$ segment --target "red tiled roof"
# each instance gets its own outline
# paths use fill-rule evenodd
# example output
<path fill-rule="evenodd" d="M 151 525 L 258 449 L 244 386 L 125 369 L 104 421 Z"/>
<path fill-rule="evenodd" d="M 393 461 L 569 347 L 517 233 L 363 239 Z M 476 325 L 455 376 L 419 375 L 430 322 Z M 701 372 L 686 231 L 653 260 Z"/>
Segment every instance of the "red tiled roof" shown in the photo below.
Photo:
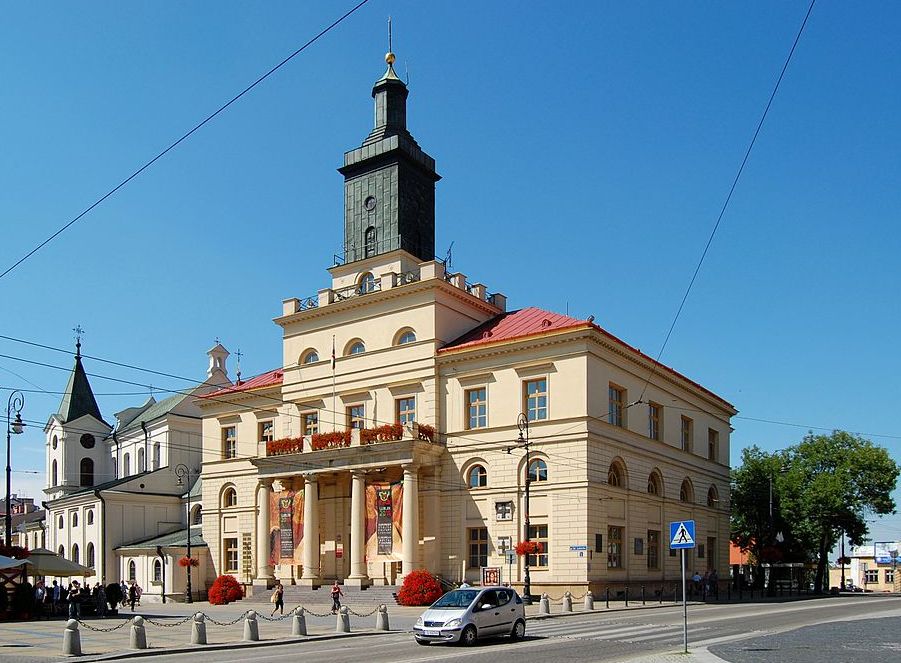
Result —
<path fill-rule="evenodd" d="M 529 307 L 499 315 L 453 341 L 437 352 L 442 353 L 508 341 L 519 340 L 548 333 L 578 328 L 592 328 L 629 350 L 646 359 L 661 369 L 679 377 L 734 410 L 730 403 L 704 387 L 673 369 L 657 361 L 610 333 L 593 322 L 551 312 L 535 307 Z"/>
<path fill-rule="evenodd" d="M 210 398 L 229 394 L 242 392 L 275 385 L 281 384 L 283 380 L 283 369 L 275 369 L 270 371 L 232 385 L 201 396 L 201 398 Z"/>

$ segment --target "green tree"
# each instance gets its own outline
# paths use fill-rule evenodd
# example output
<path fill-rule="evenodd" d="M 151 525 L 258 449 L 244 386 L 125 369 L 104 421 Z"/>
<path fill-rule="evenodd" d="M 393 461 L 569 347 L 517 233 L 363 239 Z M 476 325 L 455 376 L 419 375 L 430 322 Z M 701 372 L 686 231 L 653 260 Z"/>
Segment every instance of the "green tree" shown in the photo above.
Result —
<path fill-rule="evenodd" d="M 853 545 L 861 545 L 867 532 L 865 514 L 881 515 L 895 513 L 895 504 L 891 494 L 897 483 L 899 468 L 886 450 L 865 439 L 843 431 L 835 431 L 829 435 L 808 435 L 798 444 L 785 452 L 787 475 L 780 485 L 781 510 L 792 523 L 794 533 L 810 552 L 816 553 L 817 561 L 814 591 L 822 591 L 827 569 L 827 555 L 834 547 L 843 530 Z"/>

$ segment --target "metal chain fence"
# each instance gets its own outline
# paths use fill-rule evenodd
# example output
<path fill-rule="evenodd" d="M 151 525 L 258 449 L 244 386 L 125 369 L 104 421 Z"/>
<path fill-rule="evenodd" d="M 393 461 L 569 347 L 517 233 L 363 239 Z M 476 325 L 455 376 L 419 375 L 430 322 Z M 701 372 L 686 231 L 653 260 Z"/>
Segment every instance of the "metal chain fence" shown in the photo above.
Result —
<path fill-rule="evenodd" d="M 164 628 L 174 628 L 182 625 L 193 619 L 193 615 L 191 615 L 179 621 L 170 623 L 158 622 L 149 618 L 145 617 L 144 620 L 147 623 L 156 626 Z"/>
<path fill-rule="evenodd" d="M 125 626 L 130 622 L 133 621 L 134 617 L 129 617 L 117 625 L 109 628 L 104 628 L 91 626 L 90 624 L 81 620 L 76 620 L 80 626 L 85 628 L 88 630 L 96 632 L 111 632 L 119 629 Z"/>

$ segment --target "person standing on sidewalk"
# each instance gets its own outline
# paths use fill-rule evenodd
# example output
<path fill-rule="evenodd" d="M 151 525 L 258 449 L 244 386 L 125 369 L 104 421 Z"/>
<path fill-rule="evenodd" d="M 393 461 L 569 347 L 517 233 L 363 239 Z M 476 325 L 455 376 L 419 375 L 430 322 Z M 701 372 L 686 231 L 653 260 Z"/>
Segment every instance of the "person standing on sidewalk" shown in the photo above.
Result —
<path fill-rule="evenodd" d="M 270 616 L 274 616 L 275 612 L 280 610 L 280 614 L 284 615 L 284 601 L 283 597 L 284 593 L 284 588 L 280 581 L 276 581 L 275 589 L 271 598 L 271 602 L 274 603 L 274 607 Z"/>
<path fill-rule="evenodd" d="M 133 613 L 135 609 L 135 605 L 138 600 L 138 591 L 136 582 L 132 582 L 128 590 L 128 594 L 127 595 L 129 604 Z"/>
<path fill-rule="evenodd" d="M 343 596 L 343 592 L 339 586 L 338 582 L 336 579 L 331 589 L 331 595 L 333 602 L 332 610 L 332 614 L 336 614 L 340 609 L 341 605 L 340 600 L 340 596 Z"/>
<path fill-rule="evenodd" d="M 69 587 L 68 596 L 69 606 L 68 611 L 69 619 L 80 619 L 80 602 L 81 602 L 79 581 L 73 581 Z"/>

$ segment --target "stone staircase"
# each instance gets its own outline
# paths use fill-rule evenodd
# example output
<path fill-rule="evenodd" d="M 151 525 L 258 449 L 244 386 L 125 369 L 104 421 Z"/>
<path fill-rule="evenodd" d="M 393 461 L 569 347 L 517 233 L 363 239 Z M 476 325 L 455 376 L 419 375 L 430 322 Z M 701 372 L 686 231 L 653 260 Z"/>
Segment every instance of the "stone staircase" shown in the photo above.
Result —
<path fill-rule="evenodd" d="M 364 589 L 340 585 L 344 594 L 341 598 L 342 605 L 346 605 L 358 612 L 362 612 L 363 608 L 370 610 L 383 603 L 389 606 L 397 605 L 395 595 L 400 586 L 374 586 Z M 314 610 L 318 608 L 330 608 L 332 603 L 330 594 L 331 584 L 315 589 L 294 585 L 284 585 L 284 600 L 286 611 L 300 604 Z M 257 586 L 243 601 L 251 603 L 269 603 L 273 589 L 265 590 Z"/>

